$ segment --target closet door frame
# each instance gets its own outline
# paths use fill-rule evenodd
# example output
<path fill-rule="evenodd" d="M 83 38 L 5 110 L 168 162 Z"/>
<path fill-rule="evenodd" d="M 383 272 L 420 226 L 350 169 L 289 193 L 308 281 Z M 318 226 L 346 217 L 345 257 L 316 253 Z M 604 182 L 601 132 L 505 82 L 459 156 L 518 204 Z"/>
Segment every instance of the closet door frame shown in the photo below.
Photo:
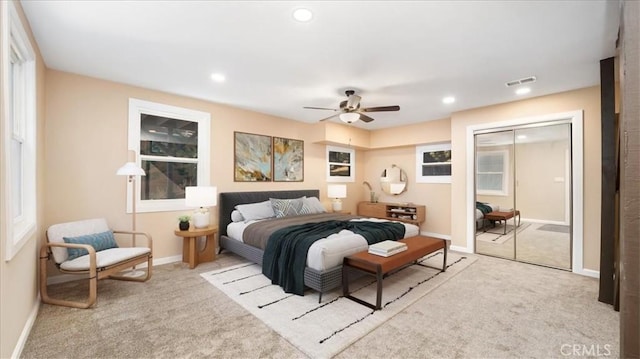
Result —
<path fill-rule="evenodd" d="M 508 127 L 522 126 L 530 124 L 539 124 L 543 122 L 567 121 L 571 123 L 572 175 L 572 225 L 572 272 L 597 278 L 598 273 L 584 268 L 583 262 L 584 221 L 583 217 L 584 211 L 583 202 L 584 198 L 583 191 L 584 155 L 583 110 L 572 111 L 493 122 L 471 125 L 466 127 L 466 193 L 467 211 L 466 215 L 467 235 L 467 248 L 471 253 L 475 252 L 475 146 L 474 135 L 479 132 Z"/>

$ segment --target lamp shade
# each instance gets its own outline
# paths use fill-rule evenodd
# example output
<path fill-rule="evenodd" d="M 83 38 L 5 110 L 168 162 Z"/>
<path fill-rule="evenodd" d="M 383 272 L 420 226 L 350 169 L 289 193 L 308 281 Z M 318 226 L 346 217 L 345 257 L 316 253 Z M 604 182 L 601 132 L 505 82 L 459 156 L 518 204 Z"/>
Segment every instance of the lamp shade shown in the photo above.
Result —
<path fill-rule="evenodd" d="M 343 113 L 339 115 L 340 118 L 343 122 L 348 123 L 352 123 L 358 121 L 360 118 L 360 114 L 353 112 L 349 112 L 347 113 Z"/>
<path fill-rule="evenodd" d="M 215 206 L 217 203 L 217 188 L 212 186 L 192 186 L 190 187 L 185 187 L 185 205 L 188 207 L 206 207 Z"/>
<path fill-rule="evenodd" d="M 127 162 L 127 163 L 118 169 L 116 173 L 118 175 L 136 176 L 137 175 L 141 176 L 145 176 L 146 174 L 144 170 L 134 162 Z"/>
<path fill-rule="evenodd" d="M 331 198 L 346 198 L 347 196 L 347 189 L 346 185 L 342 184 L 337 184 L 335 185 L 328 185 L 328 197 Z"/>

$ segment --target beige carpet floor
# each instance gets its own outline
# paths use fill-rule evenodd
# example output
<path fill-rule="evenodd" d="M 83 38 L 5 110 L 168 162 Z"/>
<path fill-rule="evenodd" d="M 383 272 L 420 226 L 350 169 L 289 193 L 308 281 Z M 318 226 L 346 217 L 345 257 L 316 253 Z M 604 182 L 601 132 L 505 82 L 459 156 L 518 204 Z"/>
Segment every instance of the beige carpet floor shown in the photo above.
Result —
<path fill-rule="evenodd" d="M 519 261 L 538 264 L 556 268 L 570 270 L 571 268 L 571 238 L 569 233 L 558 230 L 545 230 L 544 227 L 554 226 L 559 228 L 565 227 L 568 232 L 568 227 L 536 223 L 522 222 L 517 232 L 516 240 L 514 243 L 513 231 L 508 230 L 506 235 L 501 235 L 502 225 L 495 228 L 491 228 L 486 232 L 478 232 L 476 236 L 476 252 L 480 253 L 510 259 L 514 257 L 514 244 L 516 247 L 516 256 Z M 508 228 L 513 228 L 510 224 Z"/>
<path fill-rule="evenodd" d="M 573 346 L 607 350 L 611 357 L 617 357 L 619 348 L 619 316 L 611 307 L 597 301 L 598 280 L 563 271 L 479 255 L 478 260 L 467 269 L 428 294 L 338 354 L 336 358 L 562 358 Z M 104 280 L 99 283 L 98 303 L 93 309 L 85 310 L 46 305 L 42 306 L 22 353 L 23 358 L 302 358 L 306 357 L 273 330 L 203 279 L 200 273 L 240 263 L 240 258 L 230 254 L 222 254 L 215 262 L 202 264 L 192 271 L 180 263 L 157 266 L 152 280 L 143 284 Z M 87 289 L 83 283 L 72 282 L 51 286 L 51 295 L 67 292 L 76 294 Z"/>

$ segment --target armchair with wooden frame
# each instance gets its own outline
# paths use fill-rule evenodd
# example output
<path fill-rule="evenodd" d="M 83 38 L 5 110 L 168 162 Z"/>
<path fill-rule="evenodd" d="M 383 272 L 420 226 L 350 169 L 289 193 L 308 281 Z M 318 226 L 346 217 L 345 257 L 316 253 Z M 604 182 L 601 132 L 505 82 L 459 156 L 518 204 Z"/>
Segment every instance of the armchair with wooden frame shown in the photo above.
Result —
<path fill-rule="evenodd" d="M 42 302 L 50 304 L 79 308 L 89 308 L 97 301 L 97 281 L 105 278 L 121 280 L 143 282 L 148 280 L 152 274 L 152 237 L 144 232 L 118 231 L 112 231 L 104 218 L 92 219 L 51 225 L 46 231 L 46 243 L 42 245 L 40 252 L 40 292 Z M 81 274 L 89 279 L 89 293 L 86 301 L 76 301 L 52 298 L 48 295 L 47 284 L 47 262 L 51 259 L 62 274 Z M 117 247 L 114 238 L 114 234 L 131 236 L 132 247 Z M 122 271 L 146 262 L 147 266 L 143 271 L 139 271 L 143 276 L 128 275 Z M 138 236 L 145 237 L 147 246 L 141 247 L 136 247 L 136 240 Z"/>

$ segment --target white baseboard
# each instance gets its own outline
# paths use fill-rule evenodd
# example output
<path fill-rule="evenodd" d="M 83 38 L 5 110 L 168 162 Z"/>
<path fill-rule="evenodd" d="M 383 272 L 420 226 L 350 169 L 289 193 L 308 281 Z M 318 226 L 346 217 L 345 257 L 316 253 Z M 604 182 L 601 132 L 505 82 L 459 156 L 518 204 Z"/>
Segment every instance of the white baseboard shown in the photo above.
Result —
<path fill-rule="evenodd" d="M 573 273 L 595 278 L 600 278 L 600 272 L 595 270 L 587 269 L 583 268 L 583 269 L 574 270 Z"/>
<path fill-rule="evenodd" d="M 177 262 L 181 262 L 182 260 L 182 255 L 176 255 L 178 256 L 173 256 L 155 259 L 154 257 L 153 262 L 153 266 L 155 266 L 167 264 Z M 144 266 L 145 268 L 146 266 L 146 262 Z"/>
<path fill-rule="evenodd" d="M 425 231 L 419 233 L 422 235 L 436 238 L 448 240 L 450 241 L 451 240 L 451 236 L 437 233 L 429 232 L 423 232 Z"/>
<path fill-rule="evenodd" d="M 80 278 L 76 275 L 70 274 L 62 274 L 55 276 L 49 277 L 47 280 L 47 285 L 57 284 L 77 280 Z M 182 261 L 182 255 L 176 255 L 178 256 L 173 256 L 161 258 L 156 259 L 155 257 L 153 260 L 153 266 L 162 265 Z M 147 262 L 136 266 L 138 268 L 147 268 Z"/>
<path fill-rule="evenodd" d="M 473 251 L 472 251 L 466 247 L 457 246 L 451 245 L 449 248 L 450 250 L 458 252 L 465 253 L 473 254 Z"/>
<path fill-rule="evenodd" d="M 39 311 L 40 303 L 40 295 L 38 294 L 34 303 L 32 309 L 22 330 L 12 354 L 10 358 L 20 358 L 25 345 L 33 326 L 35 322 Z"/>

